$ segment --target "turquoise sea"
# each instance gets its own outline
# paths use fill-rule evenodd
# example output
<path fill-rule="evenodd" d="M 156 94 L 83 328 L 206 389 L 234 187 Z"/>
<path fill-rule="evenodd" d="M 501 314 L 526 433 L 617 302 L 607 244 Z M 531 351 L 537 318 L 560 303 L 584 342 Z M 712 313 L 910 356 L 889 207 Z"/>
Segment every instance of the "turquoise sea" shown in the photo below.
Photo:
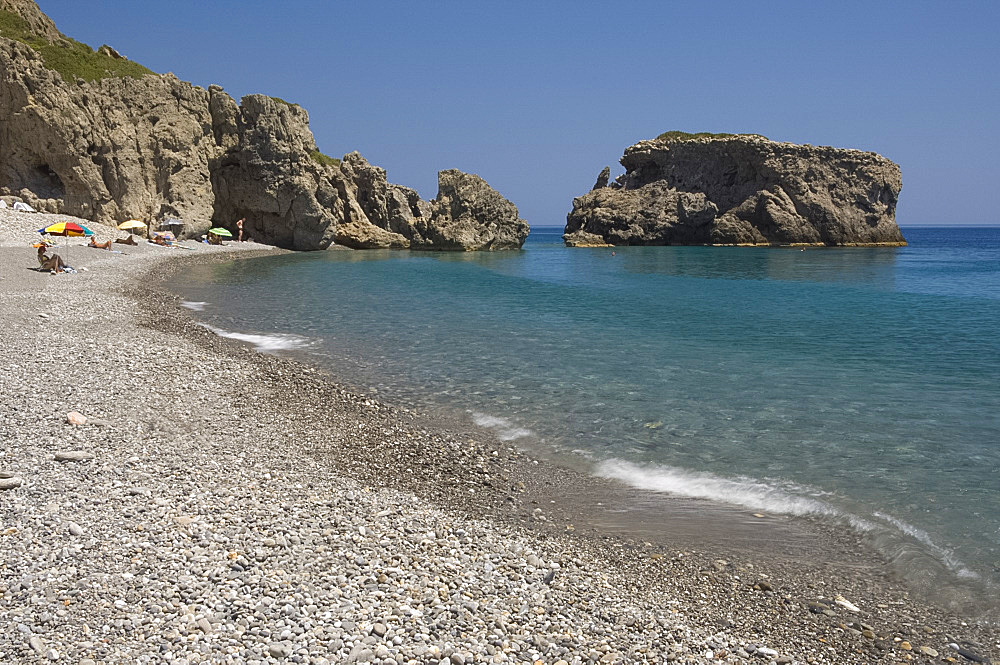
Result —
<path fill-rule="evenodd" d="M 756 511 L 812 516 L 851 527 L 888 558 L 898 573 L 925 590 L 946 589 L 989 599 L 1000 589 L 1000 228 L 903 228 L 910 245 L 904 248 L 800 249 L 676 247 L 564 248 L 557 228 L 535 229 L 520 253 L 329 252 L 286 255 L 194 268 L 171 285 L 208 326 L 272 352 L 292 352 L 328 369 L 344 383 L 375 389 L 390 402 L 452 411 L 522 446 L 553 451 L 596 473 L 644 488 L 725 502 Z M 998 606 L 976 601 L 989 614 Z"/>

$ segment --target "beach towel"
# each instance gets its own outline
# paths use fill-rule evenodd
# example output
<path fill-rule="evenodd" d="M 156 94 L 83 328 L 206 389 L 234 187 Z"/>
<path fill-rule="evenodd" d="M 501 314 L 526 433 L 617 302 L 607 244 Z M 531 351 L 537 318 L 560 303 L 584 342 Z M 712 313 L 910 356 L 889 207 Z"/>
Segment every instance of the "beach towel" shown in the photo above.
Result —
<path fill-rule="evenodd" d="M 14 210 L 18 211 L 29 212 L 37 212 L 32 207 L 25 203 L 21 202 L 15 202 L 13 205 Z"/>

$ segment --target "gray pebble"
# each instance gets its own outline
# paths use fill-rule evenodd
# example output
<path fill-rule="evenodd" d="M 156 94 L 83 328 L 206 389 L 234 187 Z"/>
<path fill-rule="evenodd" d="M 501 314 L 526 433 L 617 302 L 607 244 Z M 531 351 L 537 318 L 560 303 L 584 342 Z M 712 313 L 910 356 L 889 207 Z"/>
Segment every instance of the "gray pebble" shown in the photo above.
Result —
<path fill-rule="evenodd" d="M 76 451 L 63 451 L 55 453 L 54 457 L 55 461 L 64 462 L 72 462 L 85 461 L 94 459 L 94 454 L 86 451 L 74 450 Z"/>
<path fill-rule="evenodd" d="M 15 477 L 0 478 L 0 490 L 5 490 L 14 489 L 22 485 L 22 479 L 19 477 L 13 476 Z"/>

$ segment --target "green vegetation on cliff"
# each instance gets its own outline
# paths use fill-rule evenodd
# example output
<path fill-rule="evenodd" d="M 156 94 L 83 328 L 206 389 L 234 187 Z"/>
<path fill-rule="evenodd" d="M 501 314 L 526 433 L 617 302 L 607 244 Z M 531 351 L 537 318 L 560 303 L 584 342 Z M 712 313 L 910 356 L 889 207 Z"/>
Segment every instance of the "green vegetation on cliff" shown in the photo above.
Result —
<path fill-rule="evenodd" d="M 686 141 L 707 138 L 726 138 L 738 136 L 759 136 L 762 138 L 768 138 L 758 134 L 749 134 L 743 133 L 739 134 L 723 133 L 711 133 L 707 132 L 691 133 L 675 130 L 661 133 L 656 137 L 658 140 L 677 141 Z"/>
<path fill-rule="evenodd" d="M 276 102 L 284 105 L 290 107 L 299 107 L 299 105 L 295 103 L 289 102 L 279 97 L 273 96 L 269 96 L 272 100 Z"/>
<path fill-rule="evenodd" d="M 112 77 L 129 77 L 136 78 L 155 73 L 142 65 L 123 58 L 116 58 L 106 53 L 96 52 L 87 45 L 69 38 L 64 38 L 51 42 L 32 33 L 26 21 L 20 16 L 12 12 L 0 10 L 0 36 L 21 42 L 29 46 L 40 54 L 46 67 L 59 73 L 65 81 L 70 82 L 79 77 L 90 82 Z"/>
<path fill-rule="evenodd" d="M 310 152 L 309 154 L 313 161 L 324 166 L 340 166 L 341 160 L 324 154 L 317 149 Z"/>

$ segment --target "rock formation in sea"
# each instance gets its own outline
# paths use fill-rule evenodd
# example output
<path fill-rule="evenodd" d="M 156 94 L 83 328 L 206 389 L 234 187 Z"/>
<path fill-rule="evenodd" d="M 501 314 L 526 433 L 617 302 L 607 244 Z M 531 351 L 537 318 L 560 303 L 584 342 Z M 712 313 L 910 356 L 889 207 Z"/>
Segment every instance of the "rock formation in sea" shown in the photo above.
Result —
<path fill-rule="evenodd" d="M 520 218 L 517 208 L 478 176 L 455 170 L 439 171 L 438 176 L 438 195 L 430 202 L 422 201 L 413 189 L 386 183 L 385 170 L 372 166 L 357 152 L 345 156 L 341 167 L 354 189 L 353 199 L 359 202 L 361 209 L 348 211 L 345 222 L 337 226 L 337 244 L 360 248 L 405 248 L 427 250 L 499 250 L 520 248 L 529 233 L 528 223 Z"/>
<path fill-rule="evenodd" d="M 575 199 L 565 227 L 564 240 L 568 246 L 706 244 L 743 245 L 803 244 L 836 246 L 879 245 L 893 246 L 906 244 L 894 218 L 901 182 L 899 166 L 872 152 L 778 142 L 756 135 L 688 135 L 674 131 L 628 147 L 620 161 L 626 172 L 610 183 L 608 168 L 602 171 L 593 190 Z"/>
<path fill-rule="evenodd" d="M 425 203 L 414 190 L 387 182 L 384 169 L 371 165 L 356 151 L 339 161 L 320 153 L 310 129 L 308 113 L 298 105 L 263 95 L 247 95 L 238 104 L 218 85 L 204 89 L 179 80 L 172 74 L 157 75 L 104 44 L 96 51 L 61 34 L 32 0 L 0 0 L 0 195 L 17 198 L 42 211 L 68 214 L 111 225 L 134 217 L 155 223 L 171 217 L 184 221 L 186 235 L 199 235 L 212 226 L 233 227 L 237 219 L 246 218 L 245 234 L 258 241 L 294 249 L 323 249 L 337 242 L 360 248 L 376 247 L 463 250 L 520 248 L 529 230 L 513 206 L 477 177 L 450 170 L 439 174 L 439 200 Z"/>

